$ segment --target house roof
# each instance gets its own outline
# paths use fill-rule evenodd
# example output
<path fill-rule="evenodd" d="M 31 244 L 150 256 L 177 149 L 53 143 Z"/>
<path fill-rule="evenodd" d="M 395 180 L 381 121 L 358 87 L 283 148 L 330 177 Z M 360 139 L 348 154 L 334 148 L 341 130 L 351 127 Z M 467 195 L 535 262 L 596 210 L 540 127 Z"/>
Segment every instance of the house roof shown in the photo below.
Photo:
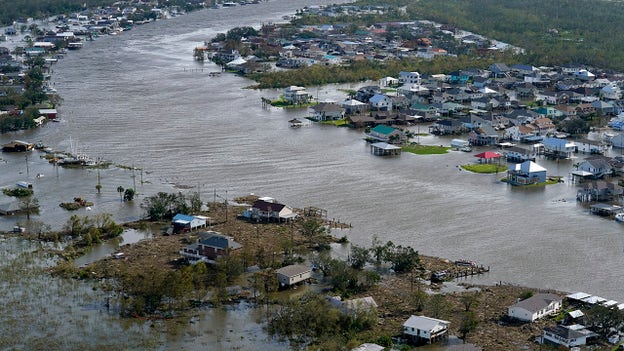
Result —
<path fill-rule="evenodd" d="M 540 293 L 519 302 L 511 306 L 510 308 L 521 308 L 533 313 L 537 312 L 545 308 L 555 301 L 560 301 L 563 299 L 557 295 L 553 294 L 545 293 Z"/>
<path fill-rule="evenodd" d="M 285 206 L 285 205 L 279 203 L 273 202 L 269 202 L 262 200 L 258 200 L 253 203 L 252 208 L 258 209 L 258 210 L 266 212 L 270 210 L 270 211 L 277 212 L 281 211 Z"/>
<path fill-rule="evenodd" d="M 234 238 L 214 232 L 207 238 L 199 241 L 202 245 L 207 246 L 223 249 L 229 249 L 234 250 L 242 247 L 241 244 L 234 241 Z"/>
<path fill-rule="evenodd" d="M 530 173 L 545 172 L 547 168 L 540 166 L 534 162 L 530 161 L 525 161 L 525 162 L 518 164 L 513 165 L 509 167 L 509 170 L 519 171 L 523 173 L 529 174 Z"/>
<path fill-rule="evenodd" d="M 303 265 L 289 265 L 276 270 L 276 273 L 279 274 L 289 277 L 310 272 L 311 272 L 311 268 L 307 266 Z"/>
<path fill-rule="evenodd" d="M 379 134 L 388 135 L 395 131 L 396 129 L 392 127 L 385 125 L 378 125 L 372 129 L 371 132 L 374 132 Z"/>
<path fill-rule="evenodd" d="M 195 218 L 194 216 L 190 215 L 181 214 L 177 214 L 173 217 L 172 222 L 183 223 L 188 223 L 192 222 Z"/>
<path fill-rule="evenodd" d="M 371 343 L 365 343 L 351 350 L 352 351 L 382 351 L 386 348 L 383 346 L 381 346 L 377 344 Z"/>
<path fill-rule="evenodd" d="M 412 315 L 405 323 L 404 321 L 403 327 L 412 328 L 422 330 L 426 330 L 430 331 L 435 329 L 436 327 L 441 326 L 447 327 L 451 322 L 424 316 L 416 316 Z"/>
<path fill-rule="evenodd" d="M 504 156 L 500 153 L 491 151 L 487 151 L 475 155 L 475 157 L 486 159 L 498 158 Z"/>

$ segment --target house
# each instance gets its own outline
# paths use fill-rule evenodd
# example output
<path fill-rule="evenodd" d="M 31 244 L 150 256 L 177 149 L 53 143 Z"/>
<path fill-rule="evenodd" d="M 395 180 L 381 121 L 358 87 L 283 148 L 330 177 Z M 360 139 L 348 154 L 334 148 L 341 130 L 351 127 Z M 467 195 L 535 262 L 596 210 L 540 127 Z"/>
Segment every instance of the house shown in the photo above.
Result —
<path fill-rule="evenodd" d="M 428 128 L 431 134 L 441 135 L 452 134 L 459 134 L 466 129 L 465 128 L 461 121 L 454 119 L 442 119 L 444 120 L 439 120 L 433 125 Z"/>
<path fill-rule="evenodd" d="M 379 83 L 380 87 L 384 87 L 391 86 L 395 85 L 399 83 L 399 80 L 393 77 L 384 77 L 379 80 Z"/>
<path fill-rule="evenodd" d="M 528 137 L 536 136 L 537 132 L 534 125 L 529 124 L 525 125 L 512 126 L 504 130 L 504 139 L 515 141 L 520 141 L 525 139 Z"/>
<path fill-rule="evenodd" d="M 172 218 L 173 233 L 178 233 L 191 231 L 198 228 L 206 227 L 207 223 L 207 218 L 202 216 L 196 216 L 181 214 L 177 214 Z"/>
<path fill-rule="evenodd" d="M 533 161 L 535 160 L 538 154 L 538 149 L 532 146 L 529 148 L 525 148 L 517 146 L 511 146 L 507 148 L 503 153 L 506 158 L 508 162 L 522 162 L 530 160 Z"/>
<path fill-rule="evenodd" d="M 285 88 L 283 92 L 283 99 L 291 104 L 296 104 L 307 103 L 312 99 L 312 95 L 307 92 L 304 87 L 292 86 L 288 86 L 290 87 Z"/>
<path fill-rule="evenodd" d="M 355 99 L 350 99 L 345 101 L 341 104 L 341 105 L 347 115 L 363 113 L 369 110 L 369 106 L 368 104 Z"/>
<path fill-rule="evenodd" d="M 276 274 L 280 287 L 287 288 L 297 284 L 309 281 L 311 278 L 311 274 L 312 270 L 308 267 L 303 265 L 289 265 L 276 270 Z"/>
<path fill-rule="evenodd" d="M 469 134 L 468 139 L 471 145 L 492 145 L 497 144 L 500 140 L 500 135 L 491 125 L 485 124 L 481 126 L 472 130 Z"/>
<path fill-rule="evenodd" d="M 57 118 L 58 113 L 56 109 L 39 109 L 39 116 L 42 116 L 48 119 L 53 119 Z"/>
<path fill-rule="evenodd" d="M 330 103 L 324 102 L 311 107 L 312 113 L 312 118 L 318 121 L 327 121 L 343 119 L 345 114 L 345 109 L 339 105 L 334 103 Z"/>
<path fill-rule="evenodd" d="M 523 321 L 532 322 L 543 317 L 556 314 L 562 306 L 562 298 L 557 295 L 548 293 L 540 293 L 518 302 L 508 308 L 508 316 Z"/>
<path fill-rule="evenodd" d="M 365 313 L 375 312 L 378 306 L 373 297 L 369 296 L 358 298 L 342 300 L 340 296 L 332 296 L 328 297 L 328 301 L 334 306 L 346 314 L 355 315 Z"/>
<path fill-rule="evenodd" d="M 244 214 L 244 216 L 257 221 L 275 221 L 279 222 L 292 220 L 296 218 L 297 214 L 289 207 L 274 201 L 275 200 L 268 201 L 264 199 L 258 199 L 253 203 L 251 208 Z"/>
<path fill-rule="evenodd" d="M 521 163 L 509 166 L 507 176 L 507 183 L 514 185 L 522 185 L 537 184 L 542 183 L 546 181 L 546 168 L 540 166 L 532 161 L 528 160 Z"/>
<path fill-rule="evenodd" d="M 201 261 L 209 263 L 214 263 L 217 259 L 219 257 L 230 254 L 232 252 L 242 248 L 242 245 L 236 242 L 232 237 L 221 234 L 217 232 L 212 231 L 208 232 L 199 233 L 199 237 L 198 241 L 189 245 L 182 249 L 179 253 L 192 263 L 196 263 Z"/>
<path fill-rule="evenodd" d="M 403 71 L 399 72 L 399 83 L 403 85 L 408 84 L 415 84 L 420 85 L 421 83 L 421 77 L 419 73 L 417 72 L 410 72 Z"/>
<path fill-rule="evenodd" d="M 369 99 L 369 103 L 371 107 L 371 109 L 373 109 L 381 111 L 392 111 L 393 107 L 392 100 L 391 98 L 385 95 L 381 94 L 376 94 Z"/>
<path fill-rule="evenodd" d="M 588 158 L 578 164 L 578 171 L 582 171 L 590 173 L 592 178 L 596 179 L 601 178 L 605 176 L 609 176 L 613 174 L 613 168 L 609 162 L 601 157 L 591 157 L 593 158 Z"/>
<path fill-rule="evenodd" d="M 607 146 L 603 141 L 590 140 L 586 138 L 581 138 L 574 141 L 577 149 L 577 152 L 593 154 L 603 154 L 607 150 Z"/>
<path fill-rule="evenodd" d="M 624 134 L 620 133 L 617 134 L 609 139 L 609 143 L 610 142 L 612 147 L 615 148 L 619 148 L 624 149 Z"/>
<path fill-rule="evenodd" d="M 385 142 L 393 144 L 401 144 L 407 141 L 407 137 L 404 132 L 398 129 L 389 126 L 383 125 L 378 125 L 371 130 L 366 136 L 370 138 L 378 141 Z"/>
<path fill-rule="evenodd" d="M 543 140 L 542 143 L 544 147 L 544 155 L 555 158 L 571 158 L 572 154 L 576 149 L 576 144 L 567 140 L 558 138 L 548 137 Z"/>
<path fill-rule="evenodd" d="M 7 152 L 21 152 L 30 151 L 34 149 L 34 144 L 19 140 L 14 140 L 9 143 L 3 144 L 2 147 L 2 151 Z"/>
<path fill-rule="evenodd" d="M 446 335 L 450 326 L 450 322 L 448 321 L 422 316 L 417 316 L 411 315 L 407 321 L 403 323 L 403 336 L 417 344 L 424 343 L 432 343 L 440 339 Z"/>
<path fill-rule="evenodd" d="M 577 325 L 561 326 L 563 325 L 545 327 L 543 330 L 542 343 L 547 343 L 555 345 L 560 345 L 569 348 L 586 345 L 589 339 L 598 337 L 598 335 L 584 328 L 584 326 L 576 324 Z"/>

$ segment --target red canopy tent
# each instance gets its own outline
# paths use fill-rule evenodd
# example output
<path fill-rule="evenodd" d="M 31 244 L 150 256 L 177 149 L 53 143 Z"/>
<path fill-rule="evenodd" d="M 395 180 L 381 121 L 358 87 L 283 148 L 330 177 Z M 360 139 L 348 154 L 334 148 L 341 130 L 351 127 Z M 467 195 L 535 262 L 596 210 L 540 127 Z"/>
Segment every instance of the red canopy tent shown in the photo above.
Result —
<path fill-rule="evenodd" d="M 485 162 L 489 162 L 492 159 L 499 158 L 503 156 L 502 154 L 497 152 L 491 151 L 487 151 L 475 155 L 475 157 L 479 158 L 481 163 L 483 159 Z"/>

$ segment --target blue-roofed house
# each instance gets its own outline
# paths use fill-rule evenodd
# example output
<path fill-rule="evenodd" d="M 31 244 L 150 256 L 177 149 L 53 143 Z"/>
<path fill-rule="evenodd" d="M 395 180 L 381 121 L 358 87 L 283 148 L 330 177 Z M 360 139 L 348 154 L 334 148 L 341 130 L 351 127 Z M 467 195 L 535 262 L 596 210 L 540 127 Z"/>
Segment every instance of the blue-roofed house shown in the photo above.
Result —
<path fill-rule="evenodd" d="M 371 109 L 375 110 L 384 111 L 392 111 L 393 106 L 391 98 L 385 95 L 381 94 L 375 94 L 369 99 L 369 103 L 371 107 Z"/>
<path fill-rule="evenodd" d="M 198 228 L 206 227 L 207 223 L 207 217 L 200 216 L 196 216 L 181 214 L 177 214 L 172 218 L 173 233 L 178 233 L 191 231 Z"/>
<path fill-rule="evenodd" d="M 367 137 L 375 140 L 392 144 L 400 144 L 406 142 L 408 138 L 403 131 L 386 125 L 378 125 L 372 129 L 367 133 Z"/>
<path fill-rule="evenodd" d="M 200 233 L 198 241 L 182 249 L 179 253 L 193 263 L 201 262 L 214 263 L 218 257 L 227 255 L 243 247 L 242 245 L 235 241 L 233 238 L 214 231 Z"/>

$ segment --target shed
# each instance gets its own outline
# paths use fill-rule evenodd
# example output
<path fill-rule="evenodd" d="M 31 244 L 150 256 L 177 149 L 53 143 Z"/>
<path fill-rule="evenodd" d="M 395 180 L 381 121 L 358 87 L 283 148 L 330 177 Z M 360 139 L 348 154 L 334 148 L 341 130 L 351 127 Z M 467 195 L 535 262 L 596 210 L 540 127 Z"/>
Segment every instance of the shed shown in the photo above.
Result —
<path fill-rule="evenodd" d="M 280 287 L 285 288 L 310 280 L 312 270 L 308 266 L 300 265 L 290 265 L 281 268 L 276 271 L 277 276 Z"/>
<path fill-rule="evenodd" d="M 389 144 L 385 142 L 377 142 L 370 145 L 371 154 L 379 156 L 397 156 L 401 154 L 401 147 L 394 145 Z"/>

